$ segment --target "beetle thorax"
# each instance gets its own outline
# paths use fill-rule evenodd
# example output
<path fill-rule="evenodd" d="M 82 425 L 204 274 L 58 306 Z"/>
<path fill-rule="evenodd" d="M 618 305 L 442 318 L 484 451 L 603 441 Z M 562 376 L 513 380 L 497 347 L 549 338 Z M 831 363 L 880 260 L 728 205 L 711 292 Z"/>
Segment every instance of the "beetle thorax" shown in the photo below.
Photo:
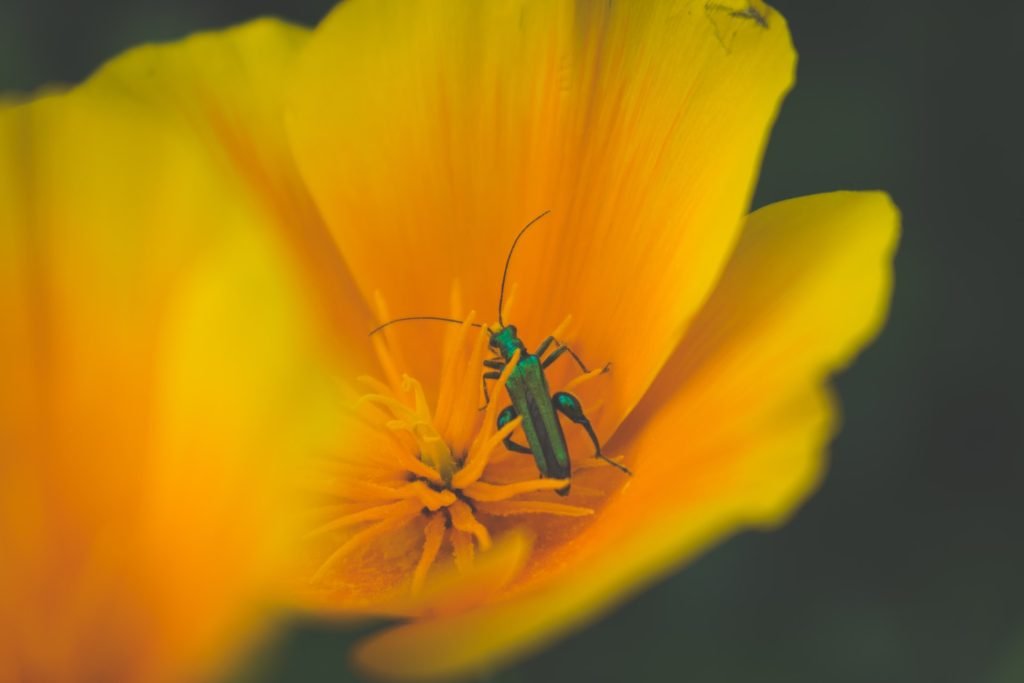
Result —
<path fill-rule="evenodd" d="M 516 350 L 520 350 L 523 354 L 527 353 L 525 347 L 517 335 L 517 328 L 513 325 L 509 325 L 504 327 L 492 334 L 489 341 L 489 345 L 501 355 L 506 361 L 511 359 Z"/>

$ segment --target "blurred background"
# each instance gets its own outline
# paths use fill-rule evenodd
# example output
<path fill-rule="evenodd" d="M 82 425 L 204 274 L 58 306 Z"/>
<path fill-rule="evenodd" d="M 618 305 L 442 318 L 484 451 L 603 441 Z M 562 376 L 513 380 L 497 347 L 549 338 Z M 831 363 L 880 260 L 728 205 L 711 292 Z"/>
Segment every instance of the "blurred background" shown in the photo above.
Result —
<path fill-rule="evenodd" d="M 1024 75 L 1024 5 L 1008 2 L 778 0 L 773 5 L 787 16 L 800 57 L 797 88 L 787 99 L 771 140 L 755 204 L 833 189 L 884 189 L 892 193 L 905 218 L 891 319 L 882 335 L 838 381 L 846 425 L 834 444 L 831 469 L 823 487 L 781 531 L 737 535 L 593 625 L 529 660 L 486 680 L 500 683 L 535 681 L 844 682 L 1024 682 L 1024 323 L 1022 317 L 1024 238 Z M 269 13 L 312 25 L 331 7 L 331 0 L 65 0 L 0 0 L 0 91 L 30 90 L 49 82 L 77 82 L 115 53 L 140 42 L 170 39 Z M 358 679 L 342 670 L 352 633 L 335 626 L 297 622 L 232 683 L 333 682 Z"/>

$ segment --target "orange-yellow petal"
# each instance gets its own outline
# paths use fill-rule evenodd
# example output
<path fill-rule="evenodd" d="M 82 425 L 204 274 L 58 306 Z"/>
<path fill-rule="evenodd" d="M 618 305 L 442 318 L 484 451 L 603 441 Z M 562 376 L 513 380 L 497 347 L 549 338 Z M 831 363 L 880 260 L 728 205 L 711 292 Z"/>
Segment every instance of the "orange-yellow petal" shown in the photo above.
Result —
<path fill-rule="evenodd" d="M 783 17 L 758 2 L 764 21 L 711 9 L 703 0 L 610 3 L 557 0 L 454 1 L 352 0 L 341 4 L 316 31 L 299 64 L 288 122 L 298 164 L 363 295 L 382 292 L 396 316 L 444 314 L 453 279 L 461 283 L 466 305 L 493 321 L 505 256 L 518 229 L 544 209 L 552 212 L 521 243 L 508 278 L 521 285 L 511 318 L 531 349 L 570 312 L 576 321 L 568 333 L 578 352 L 596 368 L 612 360 L 611 391 L 599 430 L 606 437 L 640 397 L 675 346 L 721 270 L 740 228 L 769 124 L 792 78 L 794 56 Z M 412 373 L 432 387 L 441 322 L 406 323 L 394 333 L 417 339 Z"/>
<path fill-rule="evenodd" d="M 208 676 L 262 624 L 261 607 L 295 535 L 288 527 L 292 481 L 287 471 L 300 455 L 329 444 L 335 435 L 330 417 L 332 367 L 324 361 L 300 276 L 279 243 L 276 224 L 239 179 L 211 160 L 209 148 L 180 118 L 116 85 L 103 72 L 80 89 L 0 111 L 0 475 L 6 491 L 0 498 L 0 669 L 19 680 L 76 681 L 84 680 L 169 681 Z"/>
<path fill-rule="evenodd" d="M 422 680 L 468 675 L 522 655 L 620 600 L 741 525 L 777 523 L 808 493 L 820 476 L 823 450 L 834 426 L 834 407 L 823 385 L 828 373 L 843 365 L 878 330 L 887 309 L 890 287 L 890 261 L 897 231 L 897 214 L 888 198 L 878 193 L 836 193 L 793 200 L 764 208 L 748 218 L 745 234 L 718 288 L 648 396 L 612 446 L 634 454 L 634 474 L 581 534 L 528 567 L 517 592 L 484 608 L 431 621 L 414 622 L 373 635 L 356 654 L 362 667 L 383 678 Z"/>
<path fill-rule="evenodd" d="M 307 43 L 310 30 L 275 19 L 258 19 L 224 31 L 199 33 L 176 43 L 145 45 L 129 50 L 101 68 L 91 80 L 90 87 L 135 100 L 152 112 L 174 119 L 193 133 L 213 162 L 241 180 L 242 191 L 274 221 L 280 240 L 304 266 L 301 271 L 319 305 L 318 321 L 328 325 L 339 353 L 357 367 L 370 368 L 371 349 L 353 330 L 365 330 L 371 319 L 297 170 L 285 135 L 284 102 L 296 59 Z"/>
<path fill-rule="evenodd" d="M 634 431 L 643 430 L 644 415 L 677 411 L 687 421 L 681 426 L 694 433 L 691 440 L 709 432 L 698 425 L 733 423 L 749 409 L 808 384 L 819 382 L 846 363 L 881 328 L 888 306 L 891 284 L 891 259 L 898 235 L 898 212 L 887 195 L 877 192 L 835 192 L 798 198 L 766 206 L 748 217 L 743 236 L 720 283 L 639 410 Z M 723 407 L 733 415 L 729 421 L 721 419 Z M 641 458 L 656 458 L 646 452 Z"/>

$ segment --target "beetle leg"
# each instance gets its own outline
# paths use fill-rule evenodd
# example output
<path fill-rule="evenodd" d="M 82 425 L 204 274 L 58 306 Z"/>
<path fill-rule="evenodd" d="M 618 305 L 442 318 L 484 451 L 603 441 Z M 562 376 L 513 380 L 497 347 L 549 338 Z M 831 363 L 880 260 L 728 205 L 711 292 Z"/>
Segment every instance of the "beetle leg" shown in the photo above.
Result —
<path fill-rule="evenodd" d="M 506 363 L 501 357 L 495 357 L 497 358 L 486 359 L 482 362 L 484 366 L 492 369 L 501 370 L 505 367 Z"/>
<path fill-rule="evenodd" d="M 560 346 L 553 351 L 547 358 L 542 361 L 542 368 L 546 369 L 565 353 L 568 347 Z M 537 355 L 540 355 L 539 351 Z"/>
<path fill-rule="evenodd" d="M 553 342 L 557 347 L 542 363 L 542 368 L 546 369 L 567 351 L 584 374 L 590 371 L 579 357 L 569 346 L 562 343 L 553 337 L 549 337 L 541 343 L 536 352 L 537 357 L 542 355 Z"/>
<path fill-rule="evenodd" d="M 596 449 L 595 456 L 627 474 L 632 475 L 631 471 L 624 466 L 608 458 L 602 454 L 599 440 L 589 420 L 584 413 L 582 406 L 577 398 L 571 394 L 564 392 L 557 392 L 552 397 L 552 401 L 555 408 L 573 422 L 582 426 L 586 431 Z"/>
<path fill-rule="evenodd" d="M 558 344 L 557 339 L 553 336 L 549 336 L 543 340 L 537 348 L 535 353 L 538 357 L 543 356 L 552 343 Z"/>
<path fill-rule="evenodd" d="M 497 426 L 499 430 L 505 426 L 519 415 L 513 406 L 508 406 L 499 413 L 497 420 Z M 511 435 L 502 440 L 508 450 L 519 453 L 532 454 L 530 448 L 513 441 Z"/>
<path fill-rule="evenodd" d="M 495 380 L 499 379 L 501 375 L 500 371 L 489 372 L 483 373 L 481 382 L 485 399 L 484 404 L 478 409 L 482 411 L 488 406 L 490 399 L 487 383 L 487 379 Z"/>

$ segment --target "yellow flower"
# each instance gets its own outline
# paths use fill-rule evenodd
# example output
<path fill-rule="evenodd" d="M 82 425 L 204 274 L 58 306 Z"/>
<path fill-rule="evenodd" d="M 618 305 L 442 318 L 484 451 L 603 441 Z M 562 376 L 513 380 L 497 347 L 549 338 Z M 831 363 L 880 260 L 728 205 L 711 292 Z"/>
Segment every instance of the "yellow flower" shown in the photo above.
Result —
<path fill-rule="evenodd" d="M 476 413 L 486 332 L 428 321 L 398 323 L 373 338 L 380 359 L 359 362 L 374 379 L 350 417 L 352 438 L 325 459 L 312 477 L 325 497 L 311 524 L 308 603 L 337 613 L 395 615 L 407 620 L 370 636 L 356 647 L 355 660 L 366 672 L 386 678 L 435 679 L 493 667 L 540 646 L 598 614 L 731 531 L 780 523 L 818 482 L 836 411 L 824 381 L 878 331 L 888 301 L 897 216 L 883 193 L 832 193 L 774 204 L 745 217 L 768 127 L 793 77 L 794 56 L 783 17 L 762 3 L 648 2 L 353 2 L 341 4 L 316 31 L 299 59 L 286 112 L 293 154 L 363 300 L 378 313 L 366 327 L 400 316 L 472 314 L 493 325 L 504 260 L 518 229 L 544 209 L 552 213 L 518 243 L 508 278 L 519 285 L 515 305 L 503 319 L 516 325 L 530 351 L 554 330 L 592 368 L 612 367 L 577 389 L 606 452 L 630 468 L 632 477 L 598 461 L 582 429 L 565 422 L 574 471 L 568 497 L 544 490 L 532 459 L 497 447 L 493 416 Z M 553 391 L 566 386 L 579 371 L 568 359 L 547 371 Z M 474 494 L 481 486 L 518 494 L 496 509 Z M 364 343 L 356 331 L 349 343 L 351 358 Z M 493 400 L 509 404 L 500 385 Z"/>
<path fill-rule="evenodd" d="M 264 466 L 240 473 L 296 506 L 270 542 L 247 509 L 259 496 L 235 497 L 211 516 L 225 525 L 239 525 L 253 546 L 272 545 L 261 580 L 242 581 L 257 592 L 288 559 L 284 583 L 288 599 L 315 610 L 345 616 L 394 616 L 403 623 L 378 630 L 356 647 L 355 661 L 366 672 L 386 679 L 448 678 L 502 665 L 594 617 L 737 528 L 779 524 L 818 482 L 836 413 L 827 378 L 878 331 L 888 302 L 897 213 L 883 193 L 832 193 L 786 201 L 746 215 L 765 136 L 792 78 L 794 55 L 782 16 L 758 1 L 347 0 L 311 34 L 276 22 L 259 22 L 118 58 L 83 89 L 104 111 L 86 121 L 45 119 L 46 103 L 17 108 L 0 123 L 5 146 L 0 210 L 16 206 L 12 225 L 55 224 L 67 238 L 55 256 L 26 249 L 22 229 L 0 248 L 22 271 L 51 264 L 69 293 L 60 308 L 80 317 L 91 338 L 30 325 L 29 313 L 50 294 L 3 282 L 26 334 L 1 349 L 13 368 L 27 366 L 38 332 L 87 361 L 91 377 L 113 374 L 124 355 L 146 369 L 159 340 L 162 352 L 178 358 L 152 316 L 181 285 L 177 248 L 220 236 L 206 272 L 215 281 L 193 289 L 199 310 L 183 324 L 180 361 L 129 374 L 123 402 L 87 413 L 98 425 L 95 473 L 123 469 L 136 442 L 138 399 L 171 384 L 185 434 L 193 420 L 216 448 L 185 448 L 191 435 L 158 450 L 178 489 L 157 499 L 211 502 L 187 471 L 248 458 L 296 467 L 307 498 L 290 502 L 293 473 Z M 566 422 L 571 479 L 541 479 L 531 456 L 508 452 L 505 437 L 523 440 L 519 421 L 498 426 L 496 416 L 509 402 L 503 385 L 522 353 L 490 387 L 491 401 L 482 412 L 481 382 L 506 254 L 518 230 L 541 211 L 552 212 L 523 238 L 512 261 L 515 302 L 500 317 L 516 326 L 529 352 L 551 333 L 570 346 L 594 370 L 581 374 L 567 356 L 546 371 L 551 390 L 576 393 L 607 456 L 630 474 L 594 457 L 593 445 L 579 426 Z M 37 176 L 54 186 L 30 196 L 13 180 L 40 157 L 37 145 L 52 155 Z M 169 565 L 144 568 L 153 585 L 171 586 L 168 601 L 183 611 L 197 602 L 177 591 Z M 218 582 L 207 586 L 220 615 L 252 603 L 251 593 L 224 595 Z M 205 545 L 223 582 L 253 570 Z M 368 339 L 366 332 L 396 316 L 449 316 L 464 323 L 396 323 Z M 126 331 L 98 324 L 113 310 L 143 339 L 123 354 Z M 50 375 L 26 375 L 15 385 L 46 394 L 61 385 Z M 22 530 L 49 568 L 62 567 L 36 529 Z M 3 393 L 2 411 L 16 417 L 24 402 Z M 101 525 L 60 532 L 67 537 L 99 537 Z M 20 516 L 23 503 L 6 503 L 3 515 Z M 109 432 L 122 450 L 100 452 Z M 150 493 L 133 489 L 143 512 Z"/>

